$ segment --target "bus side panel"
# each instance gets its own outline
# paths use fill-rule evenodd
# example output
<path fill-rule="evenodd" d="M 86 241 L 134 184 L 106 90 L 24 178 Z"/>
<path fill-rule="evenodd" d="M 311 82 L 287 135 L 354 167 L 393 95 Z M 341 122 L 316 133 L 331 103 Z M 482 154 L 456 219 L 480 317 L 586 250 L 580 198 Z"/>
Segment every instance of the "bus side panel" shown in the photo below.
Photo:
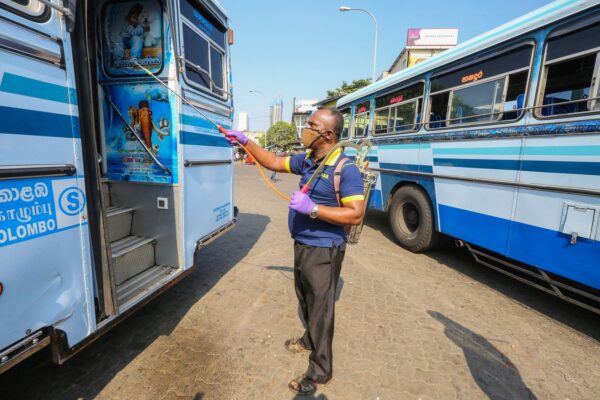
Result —
<path fill-rule="evenodd" d="M 222 134 L 218 132 L 213 125 L 190 107 L 184 104 L 181 116 L 181 125 L 180 140 L 182 145 L 184 165 L 188 162 L 213 162 L 215 164 L 183 166 L 184 192 L 184 226 L 185 266 L 190 268 L 194 263 L 194 257 L 197 241 L 228 224 L 233 220 L 233 174 L 232 149 L 229 143 Z M 204 111 L 224 128 L 229 129 L 232 123 L 229 119 L 219 115 Z"/>
<path fill-rule="evenodd" d="M 598 265 L 600 258 L 600 232 L 598 228 L 600 209 L 600 198 L 580 195 L 576 195 L 519 189 L 515 215 L 511 228 L 511 232 L 508 256 L 515 259 L 578 282 L 600 289 L 600 272 Z M 521 181 L 556 186 L 573 187 L 597 190 L 600 186 L 600 135 L 588 136 L 544 138 L 529 138 L 525 140 L 521 170 Z M 574 205 L 582 209 L 588 208 L 597 211 L 588 213 L 578 234 L 583 235 L 583 228 L 592 228 L 592 237 L 588 239 L 581 237 L 571 245 L 571 232 L 561 233 L 566 217 L 568 205 Z"/>
<path fill-rule="evenodd" d="M 384 145 L 380 146 L 378 152 L 379 168 L 396 171 L 403 171 L 432 173 L 433 169 L 431 161 L 431 144 L 427 143 L 416 143 L 414 144 L 398 144 Z M 412 175 L 399 172 L 381 172 L 379 178 L 382 194 L 382 206 L 383 210 L 388 210 L 390 205 L 389 202 L 398 186 L 404 183 L 413 183 L 419 185 L 427 192 L 432 204 L 436 220 L 438 220 L 436 204 L 436 195 L 434 182 L 433 178 Z"/>
<path fill-rule="evenodd" d="M 6 168 L 26 168 L 37 164 L 48 168 L 59 165 L 73 165 L 77 171 L 74 176 L 54 177 L 19 178 L 0 180 L 0 279 L 4 289 L 0 301 L 0 350 L 41 328 L 53 326 L 64 331 L 71 346 L 82 340 L 94 330 L 95 326 L 88 226 L 86 222 L 86 201 L 79 127 L 71 69 L 0 50 L 0 162 Z M 67 65 L 71 62 L 69 42 L 65 40 L 61 43 L 42 36 L 35 36 L 40 42 L 29 42 L 44 51 L 54 51 L 51 47 L 60 46 Z M 0 28 L 18 43 L 32 33 L 17 25 L 3 24 Z M 60 17 L 55 13 L 46 28 L 53 25 Z M 58 29 L 53 36 L 61 38 L 62 32 Z M 37 25 L 29 22 L 33 30 Z"/>
<path fill-rule="evenodd" d="M 440 231 L 444 233 L 501 254 L 506 255 L 511 221 L 516 193 L 516 189 L 511 187 L 436 178 L 435 188 L 438 205 Z M 433 170 L 435 174 L 516 182 L 518 178 L 518 169 L 521 144 L 521 139 L 436 143 L 432 145 L 433 163 Z"/>

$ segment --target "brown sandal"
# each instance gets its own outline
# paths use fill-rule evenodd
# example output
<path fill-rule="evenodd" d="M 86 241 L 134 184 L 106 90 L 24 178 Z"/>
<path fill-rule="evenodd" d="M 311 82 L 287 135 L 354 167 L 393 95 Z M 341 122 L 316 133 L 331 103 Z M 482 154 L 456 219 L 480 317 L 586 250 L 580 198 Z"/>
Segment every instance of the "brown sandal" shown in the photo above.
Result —
<path fill-rule="evenodd" d="M 301 343 L 299 339 L 289 339 L 285 341 L 284 345 L 287 351 L 292 352 L 290 353 L 296 354 L 310 352 L 310 350 L 305 348 Z"/>
<path fill-rule="evenodd" d="M 291 391 L 297 395 L 302 396 L 309 396 L 313 394 L 321 387 L 325 386 L 327 384 L 320 384 L 312 381 L 304 377 L 304 375 L 290 381 L 288 387 Z"/>

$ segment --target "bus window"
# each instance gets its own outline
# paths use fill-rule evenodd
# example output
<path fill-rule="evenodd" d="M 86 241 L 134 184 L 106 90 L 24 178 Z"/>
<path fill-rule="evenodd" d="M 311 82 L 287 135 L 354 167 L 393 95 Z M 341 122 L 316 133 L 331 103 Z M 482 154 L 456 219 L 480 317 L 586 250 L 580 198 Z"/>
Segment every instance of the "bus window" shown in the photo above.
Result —
<path fill-rule="evenodd" d="M 375 129 L 374 134 L 379 135 L 415 131 L 420 120 L 419 112 L 424 89 L 424 83 L 420 82 L 400 90 L 395 91 L 389 94 L 376 98 L 375 103 L 376 107 L 375 116 Z"/>
<path fill-rule="evenodd" d="M 37 22 L 44 22 L 48 20 L 50 16 L 50 10 L 43 3 L 38 0 L 0 0 L 0 8 L 6 8 L 20 15 L 33 20 Z"/>
<path fill-rule="evenodd" d="M 452 92 L 452 99 L 450 107 L 450 117 L 448 121 L 448 125 L 458 125 L 466 123 L 483 122 L 497 120 L 501 114 L 500 108 L 504 92 L 505 78 L 501 78 L 496 80 L 456 90 Z"/>
<path fill-rule="evenodd" d="M 343 127 L 343 129 L 340 138 L 342 139 L 346 139 L 349 137 L 350 119 L 350 110 L 345 110 L 343 111 L 342 112 L 344 122 Z"/>
<path fill-rule="evenodd" d="M 524 111 L 524 101 L 528 80 L 533 46 L 525 45 L 466 67 L 451 72 L 436 76 L 431 79 L 431 88 L 428 129 L 433 129 L 470 124 L 488 123 L 496 121 L 508 121 L 520 118 Z"/>
<path fill-rule="evenodd" d="M 450 92 L 446 92 L 434 95 L 430 95 L 430 103 L 429 128 L 433 129 L 442 128 L 446 126 L 447 113 L 448 107 L 449 96 Z"/>
<path fill-rule="evenodd" d="M 221 96 L 225 96 L 225 62 L 226 30 L 224 26 L 206 10 L 191 0 L 181 0 L 180 4 L 182 17 L 183 55 L 185 62 L 185 76 L 193 84 Z"/>
<path fill-rule="evenodd" d="M 356 106 L 354 121 L 354 137 L 363 137 L 368 135 L 370 119 L 370 101 L 366 101 L 361 103 Z"/>
<path fill-rule="evenodd" d="M 538 99 L 537 115 L 541 117 L 600 111 L 600 104 L 597 100 L 599 94 L 598 79 L 600 60 L 600 23 L 591 26 L 564 34 L 560 32 L 550 36 L 547 42 L 545 65 L 544 71 L 545 83 L 542 94 Z"/>

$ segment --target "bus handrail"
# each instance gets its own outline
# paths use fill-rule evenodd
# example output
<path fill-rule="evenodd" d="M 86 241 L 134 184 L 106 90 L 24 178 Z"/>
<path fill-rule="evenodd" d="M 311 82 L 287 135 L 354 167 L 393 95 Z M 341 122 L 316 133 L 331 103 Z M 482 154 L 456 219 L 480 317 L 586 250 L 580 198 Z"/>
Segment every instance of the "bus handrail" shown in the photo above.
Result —
<path fill-rule="evenodd" d="M 39 164 L 35 165 L 0 165 L 0 180 L 33 178 L 46 177 L 55 177 L 72 176 L 76 174 L 76 166 L 69 164 Z"/>
<path fill-rule="evenodd" d="M 185 160 L 184 162 L 184 166 L 187 167 L 204 166 L 221 165 L 232 164 L 232 160 L 230 159 L 224 159 L 218 160 Z"/>
<path fill-rule="evenodd" d="M 122 121 L 126 126 L 133 134 L 135 138 L 145 151 L 160 168 L 169 175 L 172 175 L 172 171 L 168 167 L 161 163 L 152 151 L 148 147 L 145 143 L 141 138 L 137 129 L 128 122 L 113 101 L 108 92 L 108 90 L 105 90 L 105 94 L 109 103 L 114 110 Z"/>

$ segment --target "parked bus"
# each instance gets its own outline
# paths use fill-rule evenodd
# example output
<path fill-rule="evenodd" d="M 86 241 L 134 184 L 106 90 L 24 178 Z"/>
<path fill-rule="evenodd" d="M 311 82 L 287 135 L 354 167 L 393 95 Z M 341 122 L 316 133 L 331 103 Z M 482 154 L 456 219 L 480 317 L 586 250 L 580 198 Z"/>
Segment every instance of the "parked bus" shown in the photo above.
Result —
<path fill-rule="evenodd" d="M 76 1 L 0 0 L 0 221 L 0 373 L 47 345 L 51 346 L 54 361 L 62 363 L 115 324 L 193 271 L 195 251 L 234 225 L 232 151 L 227 141 L 196 109 L 228 128 L 233 120 L 228 48 L 232 41 L 226 13 L 215 0 L 80 0 Z"/>
<path fill-rule="evenodd" d="M 429 60 L 404 70 L 340 99 L 336 106 L 345 116 L 344 138 L 370 138 L 374 146 L 369 158 L 378 179 L 369 203 L 370 208 L 388 213 L 390 226 L 398 242 L 407 249 L 417 252 L 433 248 L 442 234 L 455 238 L 468 249 L 478 262 L 585 308 L 599 312 L 600 288 L 600 103 L 600 1 L 559 0 L 466 42 Z"/>

